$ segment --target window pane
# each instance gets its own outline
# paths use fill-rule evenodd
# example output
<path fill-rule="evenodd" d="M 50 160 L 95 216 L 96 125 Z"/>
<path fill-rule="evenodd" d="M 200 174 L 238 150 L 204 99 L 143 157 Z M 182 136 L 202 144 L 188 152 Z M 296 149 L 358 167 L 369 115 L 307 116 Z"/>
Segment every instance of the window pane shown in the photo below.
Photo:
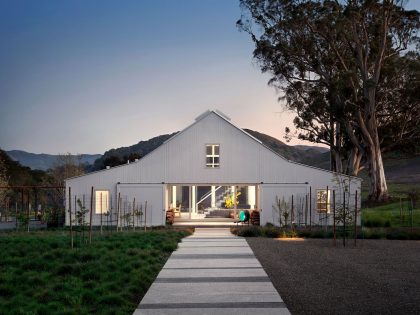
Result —
<path fill-rule="evenodd" d="M 208 155 L 212 155 L 212 146 L 211 145 L 207 145 L 206 148 L 206 154 Z"/>
<path fill-rule="evenodd" d="M 317 190 L 316 197 L 317 195 L 317 208 L 318 212 L 329 212 L 330 210 L 330 195 L 329 190 L 327 193 L 327 190 Z"/>
<path fill-rule="evenodd" d="M 206 160 L 207 165 L 208 164 L 212 164 L 213 162 L 213 158 L 211 157 L 207 157 Z"/>
<path fill-rule="evenodd" d="M 219 145 L 214 145 L 214 155 L 219 155 Z"/>
<path fill-rule="evenodd" d="M 215 164 L 219 164 L 219 157 L 217 156 L 218 157 L 214 157 L 214 162 Z"/>
<path fill-rule="evenodd" d="M 109 210 L 109 192 L 107 191 L 95 191 L 95 212 L 96 214 L 107 213 Z"/>

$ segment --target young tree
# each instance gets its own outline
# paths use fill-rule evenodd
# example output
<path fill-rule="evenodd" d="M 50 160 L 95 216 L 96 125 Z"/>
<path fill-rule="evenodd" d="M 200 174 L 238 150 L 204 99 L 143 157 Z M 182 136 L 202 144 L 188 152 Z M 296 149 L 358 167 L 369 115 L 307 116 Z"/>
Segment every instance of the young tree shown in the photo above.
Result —
<path fill-rule="evenodd" d="M 8 182 L 7 169 L 4 159 L 0 156 L 0 186 L 8 186 Z M 9 191 L 5 188 L 1 188 L 3 189 L 0 189 L 0 210 L 4 205 L 8 192 Z"/>
<path fill-rule="evenodd" d="M 385 84 L 382 72 L 393 58 L 397 58 L 411 44 L 418 42 L 416 35 L 419 25 L 419 15 L 417 11 L 404 11 L 401 1 L 383 0 L 349 0 L 345 3 L 337 1 L 293 0 L 241 0 L 241 5 L 246 13 L 237 23 L 240 29 L 249 33 L 256 45 L 254 56 L 261 64 L 262 71 L 273 73 L 270 83 L 282 89 L 288 107 L 298 113 L 294 123 L 297 128 L 301 130 L 300 138 L 330 145 L 334 163 L 334 170 L 344 171 L 355 176 L 361 168 L 361 162 L 364 161 L 369 171 L 370 187 L 369 196 L 370 200 L 383 200 L 388 198 L 388 194 L 383 165 L 379 129 L 380 114 L 384 107 L 380 100 L 381 87 Z M 260 28 L 256 31 L 252 30 L 254 25 Z M 344 160 L 347 166 L 341 165 Z"/>
<path fill-rule="evenodd" d="M 50 225 L 60 225 L 64 219 L 64 210 L 63 206 L 66 195 L 65 194 L 65 189 L 61 188 L 65 186 L 65 179 L 72 177 L 77 176 L 84 174 L 85 165 L 81 163 L 81 155 L 73 155 L 69 153 L 64 154 L 60 154 L 57 158 L 57 160 L 54 167 L 48 171 L 49 177 L 46 184 L 50 185 L 57 186 L 52 192 L 50 196 L 51 198 L 52 209 L 52 213 L 50 213 Z"/>

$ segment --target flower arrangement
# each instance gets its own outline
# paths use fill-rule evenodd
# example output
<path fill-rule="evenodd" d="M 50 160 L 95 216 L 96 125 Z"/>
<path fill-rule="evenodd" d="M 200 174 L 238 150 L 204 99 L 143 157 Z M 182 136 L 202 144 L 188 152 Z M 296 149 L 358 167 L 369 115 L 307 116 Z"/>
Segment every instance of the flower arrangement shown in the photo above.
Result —
<path fill-rule="evenodd" d="M 228 209 L 230 209 L 234 207 L 234 206 L 239 204 L 238 198 L 241 194 L 241 192 L 239 192 L 235 195 L 232 195 L 228 196 L 224 199 L 225 203 L 225 207 Z"/>

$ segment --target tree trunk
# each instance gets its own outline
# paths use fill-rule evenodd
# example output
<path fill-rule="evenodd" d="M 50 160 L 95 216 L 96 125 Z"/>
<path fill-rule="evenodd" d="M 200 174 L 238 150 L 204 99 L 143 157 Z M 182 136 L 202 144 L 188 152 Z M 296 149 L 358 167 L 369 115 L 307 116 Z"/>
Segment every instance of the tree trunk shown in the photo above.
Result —
<path fill-rule="evenodd" d="M 373 201 L 385 201 L 389 198 L 386 180 L 383 165 L 382 157 L 379 146 L 374 146 L 367 151 L 367 155 L 369 171 L 369 175 L 370 183 L 368 200 Z"/>
<path fill-rule="evenodd" d="M 366 155 L 368 167 L 370 184 L 369 191 L 368 200 L 373 201 L 387 201 L 389 198 L 383 163 L 379 139 L 375 107 L 375 88 L 370 87 L 365 89 L 365 96 L 367 96 L 367 111 L 365 111 L 366 124 L 362 128 L 362 134 L 367 146 Z"/>
<path fill-rule="evenodd" d="M 360 150 L 359 150 L 355 145 L 351 151 L 348 163 L 348 166 L 347 173 L 352 176 L 357 176 L 360 171 L 362 168 L 360 164 L 363 156 Z"/>

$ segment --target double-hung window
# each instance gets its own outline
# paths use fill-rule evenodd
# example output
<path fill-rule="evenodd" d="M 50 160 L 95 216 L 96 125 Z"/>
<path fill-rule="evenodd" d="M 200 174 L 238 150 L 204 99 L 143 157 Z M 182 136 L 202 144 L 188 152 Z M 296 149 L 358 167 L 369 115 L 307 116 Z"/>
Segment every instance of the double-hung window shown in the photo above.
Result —
<path fill-rule="evenodd" d="M 207 144 L 206 147 L 206 167 L 209 168 L 218 168 L 220 165 L 220 148 L 219 144 Z"/>

